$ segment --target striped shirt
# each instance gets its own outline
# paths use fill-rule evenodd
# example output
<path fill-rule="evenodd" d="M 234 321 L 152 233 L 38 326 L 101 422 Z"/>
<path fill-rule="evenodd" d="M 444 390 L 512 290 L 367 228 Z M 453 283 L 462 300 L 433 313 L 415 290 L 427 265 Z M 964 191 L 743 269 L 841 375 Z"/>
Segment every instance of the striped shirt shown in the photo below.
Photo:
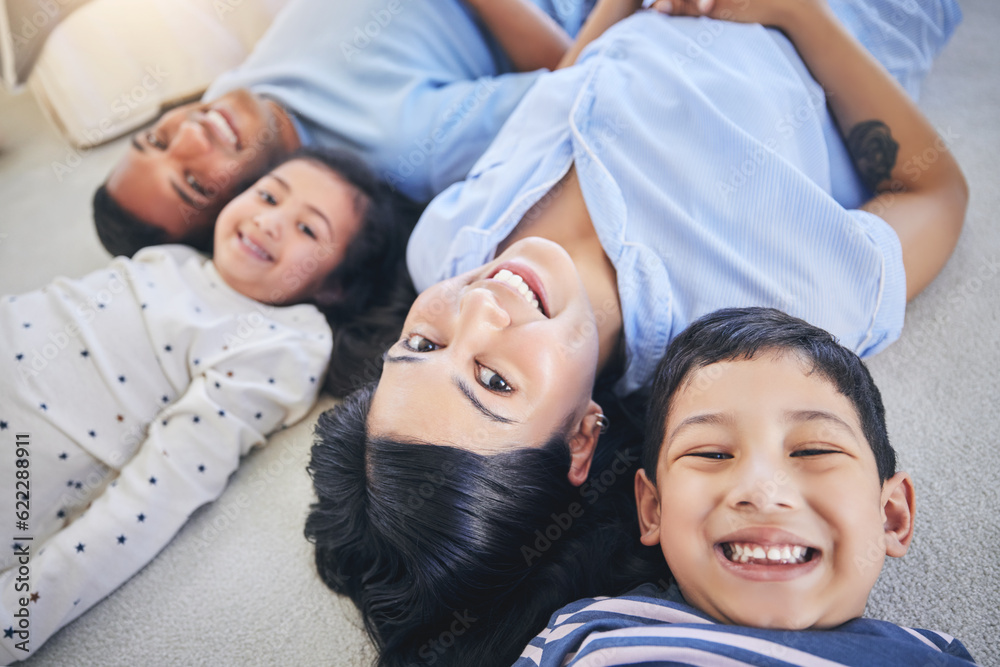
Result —
<path fill-rule="evenodd" d="M 584 599 L 566 606 L 554 614 L 547 628 L 529 643 L 514 667 L 612 667 L 618 665 L 691 665 L 721 667 L 761 666 L 788 667 L 893 666 L 934 665 L 938 667 L 974 664 L 971 656 L 959 640 L 943 633 L 901 627 L 887 622 L 862 618 L 855 619 L 834 629 L 809 631 L 771 630 L 721 624 L 684 603 L 675 586 L 665 593 L 654 584 L 645 584 L 623 597 Z"/>
<path fill-rule="evenodd" d="M 642 12 L 619 23 L 588 47 L 576 66 L 549 74 L 529 91 L 465 181 L 454 184 L 430 203 L 411 237 L 406 257 L 417 290 L 485 264 L 524 216 L 575 165 L 586 205 L 601 243 L 617 274 L 627 366 L 615 390 L 624 395 L 646 386 L 669 341 L 697 317 L 722 307 L 759 305 L 779 308 L 834 333 L 844 345 L 864 356 L 880 351 L 900 335 L 905 307 L 905 281 L 900 244 L 893 230 L 879 217 L 856 208 L 869 197 L 857 178 L 822 93 L 783 34 L 760 26 Z M 861 6 L 882 8 L 894 33 L 873 31 L 865 24 L 855 31 L 874 40 L 868 46 L 914 92 L 932 56 L 942 47 L 961 15 L 953 0 L 920 0 L 927 10 L 913 0 L 833 0 L 838 15 L 862 22 L 876 21 Z"/>

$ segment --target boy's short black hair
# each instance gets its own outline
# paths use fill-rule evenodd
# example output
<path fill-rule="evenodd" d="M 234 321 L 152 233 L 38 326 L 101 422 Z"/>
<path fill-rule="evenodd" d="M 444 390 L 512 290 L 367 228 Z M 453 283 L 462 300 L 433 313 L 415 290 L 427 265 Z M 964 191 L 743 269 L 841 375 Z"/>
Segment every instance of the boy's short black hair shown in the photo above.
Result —
<path fill-rule="evenodd" d="M 672 341 L 657 368 L 647 415 L 642 465 L 649 479 L 654 482 L 670 404 L 673 396 L 694 371 L 717 362 L 753 359 L 760 352 L 795 352 L 812 365 L 812 370 L 832 382 L 839 392 L 849 399 L 857 411 L 863 433 L 875 456 L 880 482 L 885 483 L 896 471 L 895 453 L 889 441 L 885 420 L 885 412 L 880 393 L 866 366 L 855 353 L 839 344 L 833 334 L 773 308 L 752 307 L 722 309 L 699 318 Z"/>

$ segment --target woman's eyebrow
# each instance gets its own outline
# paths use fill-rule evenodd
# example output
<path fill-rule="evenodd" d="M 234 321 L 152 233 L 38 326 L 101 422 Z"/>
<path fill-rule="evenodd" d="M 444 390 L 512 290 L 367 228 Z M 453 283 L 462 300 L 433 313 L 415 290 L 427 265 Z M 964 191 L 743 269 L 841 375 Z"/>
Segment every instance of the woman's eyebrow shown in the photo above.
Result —
<path fill-rule="evenodd" d="M 492 421 L 505 424 L 519 423 L 517 421 L 498 414 L 486 407 L 475 395 L 471 388 L 465 381 L 458 377 L 453 377 L 453 382 L 475 408 Z"/>

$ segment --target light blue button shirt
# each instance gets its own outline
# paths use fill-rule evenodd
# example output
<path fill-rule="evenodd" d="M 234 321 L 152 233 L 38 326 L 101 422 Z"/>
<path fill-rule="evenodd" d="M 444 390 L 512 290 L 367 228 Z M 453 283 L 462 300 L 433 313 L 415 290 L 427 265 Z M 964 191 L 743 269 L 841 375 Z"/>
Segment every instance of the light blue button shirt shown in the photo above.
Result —
<path fill-rule="evenodd" d="M 389 183 L 414 200 L 427 201 L 454 181 L 463 178 L 541 71 L 514 74 L 508 58 L 461 0 L 294 0 L 278 16 L 243 65 L 217 78 L 204 97 L 210 100 L 241 86 L 276 100 L 293 113 L 303 143 L 355 149 Z M 594 0 L 534 0 L 536 4 L 556 19 L 571 35 L 577 33 Z"/>
<path fill-rule="evenodd" d="M 587 48 L 577 66 L 546 75 L 527 95 L 465 181 L 453 185 L 430 203 L 410 239 L 406 261 L 418 290 L 488 262 L 525 213 L 575 164 L 586 205 L 605 251 L 615 267 L 623 315 L 627 367 L 616 388 L 622 395 L 646 386 L 669 341 L 697 317 L 724 306 L 775 306 L 833 332 L 844 345 L 864 356 L 881 350 L 900 335 L 905 309 L 905 279 L 898 237 L 880 217 L 855 209 L 869 196 L 860 185 L 825 104 L 825 97 L 783 34 L 762 27 L 696 18 L 673 18 L 645 11 L 618 24 Z M 881 39 L 870 48 L 880 59 L 912 52 L 911 67 L 895 71 L 914 94 L 923 72 L 961 15 L 951 0 L 924 0 L 947 11 L 906 14 L 918 30 L 906 32 L 907 22 L 894 19 L 895 38 Z M 879 0 L 873 3 L 894 12 L 916 0 Z M 833 0 L 836 11 L 847 16 L 855 3 Z"/>

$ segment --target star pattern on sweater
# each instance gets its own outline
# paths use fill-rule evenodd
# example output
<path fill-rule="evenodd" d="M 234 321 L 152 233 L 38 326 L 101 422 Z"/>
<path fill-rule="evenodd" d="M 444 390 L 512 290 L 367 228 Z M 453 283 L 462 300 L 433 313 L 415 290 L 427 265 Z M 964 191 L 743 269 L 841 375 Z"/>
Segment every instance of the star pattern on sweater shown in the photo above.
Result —
<path fill-rule="evenodd" d="M 85 550 L 85 546 L 86 545 L 81 542 L 76 545 L 75 549 L 77 553 L 83 553 Z"/>

